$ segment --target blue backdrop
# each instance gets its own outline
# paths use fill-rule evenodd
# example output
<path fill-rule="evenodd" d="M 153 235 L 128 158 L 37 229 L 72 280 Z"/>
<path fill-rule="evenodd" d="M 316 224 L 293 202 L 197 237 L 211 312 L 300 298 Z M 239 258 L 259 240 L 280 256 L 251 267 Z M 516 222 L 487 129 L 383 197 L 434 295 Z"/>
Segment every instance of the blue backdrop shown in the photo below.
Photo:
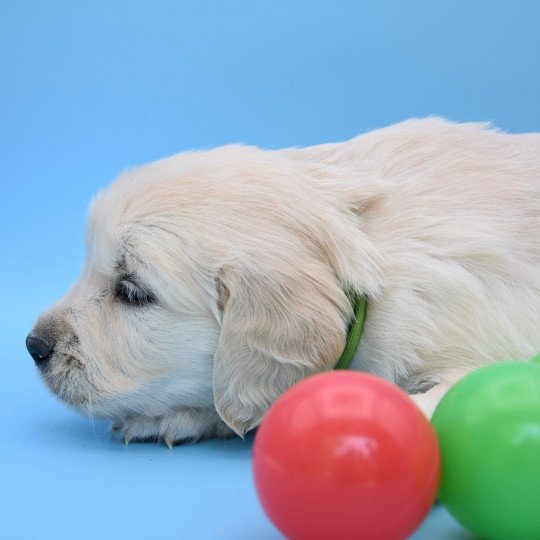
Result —
<path fill-rule="evenodd" d="M 330 0 L 216 1 L 49 1 L 5 0 L 0 3 L 0 212 L 2 309 L 0 324 L 1 351 L 0 398 L 0 537 L 8 539 L 139 538 L 149 537 L 263 539 L 279 538 L 258 507 L 250 479 L 250 441 L 213 442 L 170 450 L 154 445 L 123 445 L 111 439 L 105 424 L 82 419 L 53 399 L 40 385 L 23 341 L 38 312 L 65 291 L 82 267 L 85 212 L 90 197 L 124 168 L 185 149 L 240 142 L 272 147 L 302 145 L 346 139 L 361 132 L 415 116 L 443 115 L 455 120 L 490 120 L 506 131 L 540 130 L 540 31 L 540 4 L 535 1 L 362 1 Z M 416 537 L 459 538 L 467 537 L 441 509 L 433 513 Z"/>

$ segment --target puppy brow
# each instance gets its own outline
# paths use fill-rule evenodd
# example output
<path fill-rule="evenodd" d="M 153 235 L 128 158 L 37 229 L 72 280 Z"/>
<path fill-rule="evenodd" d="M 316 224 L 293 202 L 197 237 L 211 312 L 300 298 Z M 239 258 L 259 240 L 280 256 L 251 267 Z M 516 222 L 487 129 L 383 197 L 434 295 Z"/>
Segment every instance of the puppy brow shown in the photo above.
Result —
<path fill-rule="evenodd" d="M 128 274 L 132 274 L 133 272 L 132 267 L 142 265 L 143 260 L 137 251 L 128 240 L 124 240 L 121 244 L 114 270 L 117 275 Z"/>
<path fill-rule="evenodd" d="M 117 279 L 125 279 L 137 283 L 139 280 L 137 276 L 137 273 L 133 271 L 126 258 L 124 254 L 117 262 L 114 268 L 114 274 Z"/>
<path fill-rule="evenodd" d="M 118 260 L 114 268 L 114 273 L 113 282 L 118 283 L 124 281 L 128 281 L 142 290 L 149 295 L 153 296 L 148 286 L 145 285 L 144 280 L 141 280 L 140 274 L 132 269 L 128 263 L 125 252 Z"/>
<path fill-rule="evenodd" d="M 114 268 L 116 274 L 121 275 L 125 275 L 129 273 L 127 267 L 126 257 L 123 254 L 122 256 L 117 262 Z"/>

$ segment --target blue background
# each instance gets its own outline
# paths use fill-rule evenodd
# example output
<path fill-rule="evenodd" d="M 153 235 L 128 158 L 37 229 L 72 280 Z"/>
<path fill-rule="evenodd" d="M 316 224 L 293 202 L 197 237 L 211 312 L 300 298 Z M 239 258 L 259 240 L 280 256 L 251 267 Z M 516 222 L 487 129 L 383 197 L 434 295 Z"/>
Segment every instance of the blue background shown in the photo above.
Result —
<path fill-rule="evenodd" d="M 539 2 L 531 1 L 345 1 L 341 0 L 207 1 L 3 1 L 0 5 L 0 208 L 2 310 L 0 324 L 0 537 L 7 539 L 138 538 L 159 537 L 192 539 L 280 539 L 260 509 L 250 480 L 251 441 L 209 442 L 170 450 L 158 445 L 124 445 L 112 439 L 105 423 L 80 418 L 51 397 L 39 382 L 23 340 L 39 311 L 63 293 L 82 267 L 85 212 L 90 197 L 124 168 L 185 149 L 243 142 L 271 148 L 334 141 L 411 117 L 438 114 L 457 120 L 489 120 L 508 131 L 540 130 Z M 469 538 L 441 508 L 435 510 L 414 538 Z"/>

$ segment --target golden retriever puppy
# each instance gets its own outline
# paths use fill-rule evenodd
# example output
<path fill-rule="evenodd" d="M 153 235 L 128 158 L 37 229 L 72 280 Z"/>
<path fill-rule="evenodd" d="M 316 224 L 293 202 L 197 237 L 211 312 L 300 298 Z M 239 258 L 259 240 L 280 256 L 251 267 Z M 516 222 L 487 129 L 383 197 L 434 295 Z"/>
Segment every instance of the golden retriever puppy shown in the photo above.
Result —
<path fill-rule="evenodd" d="M 409 121 L 363 135 L 347 142 L 273 152 L 239 145 L 176 155 L 127 172 L 96 197 L 90 211 L 87 244 L 88 257 L 82 276 L 65 297 L 42 314 L 27 339 L 27 346 L 49 388 L 63 400 L 83 413 L 112 419 L 126 440 L 163 440 L 168 444 L 245 432 L 257 426 L 272 401 L 305 376 L 332 369 L 344 349 L 352 311 L 347 292 L 356 291 L 368 299 L 365 330 L 350 368 L 382 376 L 410 393 L 429 416 L 446 389 L 467 372 L 491 361 L 528 358 L 540 349 L 540 134 L 504 134 L 481 124 L 456 124 L 435 118 Z"/>

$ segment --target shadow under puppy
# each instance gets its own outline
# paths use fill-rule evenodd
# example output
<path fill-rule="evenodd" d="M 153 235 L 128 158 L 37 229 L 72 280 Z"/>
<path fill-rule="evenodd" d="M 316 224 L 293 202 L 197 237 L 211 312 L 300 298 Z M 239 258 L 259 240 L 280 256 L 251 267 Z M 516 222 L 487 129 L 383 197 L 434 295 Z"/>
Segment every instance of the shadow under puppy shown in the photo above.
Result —
<path fill-rule="evenodd" d="M 467 372 L 495 360 L 528 358 L 540 349 L 540 134 L 507 135 L 480 124 L 456 124 L 434 118 L 406 122 L 341 143 L 274 151 L 236 145 L 208 151 L 179 154 L 127 172 L 96 197 L 91 206 L 87 239 L 87 261 L 83 274 L 68 293 L 40 316 L 26 343 L 44 381 L 57 396 L 83 413 L 112 419 L 127 440 L 163 440 L 168 444 L 245 432 L 257 426 L 268 407 L 285 390 L 308 375 L 333 369 L 344 348 L 353 311 L 346 293 L 354 291 L 366 296 L 368 303 L 364 334 L 350 368 L 371 372 L 403 387 L 429 416 L 446 389 Z"/>

